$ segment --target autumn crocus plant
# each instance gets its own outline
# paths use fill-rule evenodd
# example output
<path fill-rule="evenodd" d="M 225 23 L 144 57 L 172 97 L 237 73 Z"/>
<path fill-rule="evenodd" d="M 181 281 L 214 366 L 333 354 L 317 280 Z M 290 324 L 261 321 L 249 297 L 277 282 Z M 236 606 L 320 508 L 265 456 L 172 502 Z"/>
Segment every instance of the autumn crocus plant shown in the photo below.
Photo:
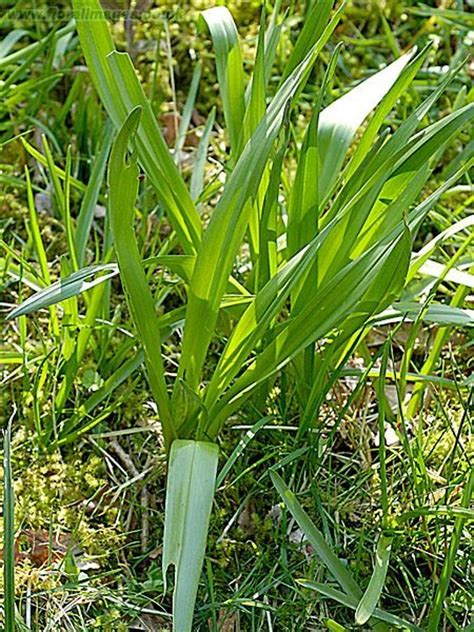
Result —
<path fill-rule="evenodd" d="M 410 270 L 413 240 L 418 227 L 436 200 L 460 175 L 466 166 L 423 201 L 416 202 L 444 147 L 473 116 L 473 106 L 465 106 L 420 130 L 419 126 L 457 71 L 450 71 L 394 132 L 383 128 L 385 119 L 427 59 L 428 49 L 403 55 L 324 108 L 329 99 L 328 87 L 336 70 L 339 46 L 334 47 L 323 75 L 311 76 L 317 57 L 332 35 L 344 8 L 334 9 L 330 0 L 314 2 L 276 86 L 270 83 L 276 51 L 285 33 L 278 2 L 268 20 L 263 15 L 251 77 L 245 74 L 237 29 L 227 8 L 217 7 L 201 13 L 214 45 L 223 116 L 229 145 L 226 175 L 214 207 L 203 213 L 211 193 L 198 167 L 188 188 L 165 141 L 128 55 L 116 51 L 98 0 L 72 0 L 82 49 L 97 91 L 116 130 L 108 171 L 109 198 L 108 203 L 114 247 L 122 282 L 144 356 L 149 385 L 157 405 L 169 460 L 163 556 L 163 576 L 174 565 L 174 629 L 178 632 L 192 631 L 194 606 L 204 556 L 219 456 L 218 437 L 223 425 L 251 399 L 257 409 L 276 376 L 284 372 L 296 383 L 301 413 L 301 434 L 314 423 L 329 374 L 342 365 L 347 355 L 389 307 L 394 320 L 403 318 L 413 305 L 396 303 Z M 180 278 L 186 290 L 184 304 L 158 317 L 137 243 L 133 224 L 141 170 L 147 177 L 172 228 L 177 248 L 155 262 Z M 311 85 L 311 111 L 301 146 L 295 146 L 290 129 L 304 88 Z M 172 380 L 164 374 L 167 359 L 161 344 L 176 328 L 183 329 L 178 371 Z M 215 339 L 223 341 L 216 364 L 210 372 L 209 347 Z M 214 116 L 212 111 L 197 155 L 204 159 Z M 248 273 L 237 280 L 236 260 L 248 251 Z M 371 117 L 352 148 L 356 133 L 371 113 Z M 344 574 L 341 585 L 344 591 L 352 586 Z M 290 178 L 286 177 L 289 163 L 296 166 Z"/>

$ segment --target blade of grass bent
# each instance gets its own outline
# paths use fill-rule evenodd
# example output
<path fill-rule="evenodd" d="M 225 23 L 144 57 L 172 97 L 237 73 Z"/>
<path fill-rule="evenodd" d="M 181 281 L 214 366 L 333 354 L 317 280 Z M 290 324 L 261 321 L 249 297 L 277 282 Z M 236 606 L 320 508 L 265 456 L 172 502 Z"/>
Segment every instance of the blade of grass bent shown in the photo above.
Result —
<path fill-rule="evenodd" d="M 56 304 L 76 296 L 115 276 L 118 272 L 117 264 L 101 264 L 84 268 L 54 283 L 34 294 L 8 313 L 5 320 L 11 320 L 20 316 L 26 315 Z M 107 273 L 105 275 L 97 276 L 103 272 Z"/>
<path fill-rule="evenodd" d="M 275 487 L 291 513 L 329 572 L 339 584 L 344 591 L 355 600 L 359 600 L 362 595 L 362 591 L 346 567 L 337 557 L 327 543 L 323 535 L 315 526 L 296 498 L 295 494 L 289 489 L 281 477 L 275 471 L 270 471 L 270 477 Z"/>
<path fill-rule="evenodd" d="M 158 406 L 166 445 L 169 449 L 172 439 L 176 436 L 172 421 L 160 347 L 161 336 L 154 302 L 143 267 L 133 228 L 134 205 L 137 196 L 139 171 L 135 157 L 131 156 L 127 164 L 128 144 L 133 137 L 137 129 L 142 108 L 138 107 L 131 111 L 115 139 L 110 156 L 108 175 L 110 220 L 115 249 L 122 279 L 133 318 L 145 351 L 147 372 L 152 390 Z"/>

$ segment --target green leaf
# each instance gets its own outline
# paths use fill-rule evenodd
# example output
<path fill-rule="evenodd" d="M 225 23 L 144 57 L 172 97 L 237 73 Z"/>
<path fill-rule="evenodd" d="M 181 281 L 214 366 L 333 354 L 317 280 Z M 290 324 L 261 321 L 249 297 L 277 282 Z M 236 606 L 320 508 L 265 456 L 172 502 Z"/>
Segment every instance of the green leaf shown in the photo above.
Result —
<path fill-rule="evenodd" d="M 310 123 L 307 127 L 302 147 L 298 157 L 298 163 L 289 201 L 288 212 L 287 244 L 288 258 L 297 252 L 303 247 L 317 234 L 320 210 L 319 203 L 319 170 L 320 160 L 318 146 L 319 142 L 318 125 L 322 101 L 326 93 L 327 87 L 335 71 L 340 48 L 339 44 L 334 50 L 324 76 L 319 94 Z"/>
<path fill-rule="evenodd" d="M 108 173 L 110 224 L 121 276 L 133 320 L 144 348 L 148 376 L 151 388 L 159 409 L 166 447 L 168 448 L 176 434 L 171 415 L 160 345 L 161 339 L 160 327 L 155 309 L 155 303 L 149 288 L 133 228 L 133 222 L 135 203 L 138 191 L 138 183 L 139 170 L 135 155 L 130 156 L 127 163 L 128 146 L 136 134 L 142 109 L 138 107 L 131 111 L 121 128 L 114 142 L 111 153 Z"/>
<path fill-rule="evenodd" d="M 218 6 L 204 11 L 200 14 L 208 27 L 211 35 L 215 51 L 218 82 L 224 110 L 224 114 L 232 151 L 238 155 L 242 134 L 242 124 L 245 114 L 244 79 L 242 59 L 237 28 L 229 10 L 223 6 Z"/>
<path fill-rule="evenodd" d="M 179 165 L 181 152 L 184 146 L 195 103 L 202 71 L 202 66 L 198 63 L 195 67 L 187 99 L 183 109 L 175 143 L 174 155 L 175 163 Z"/>
<path fill-rule="evenodd" d="M 321 164 L 319 174 L 319 196 L 322 201 L 326 199 L 338 175 L 348 148 L 357 130 L 369 113 L 377 106 L 393 85 L 412 58 L 412 53 L 401 57 L 391 64 L 368 79 L 364 81 L 335 101 L 320 113 L 318 127 L 318 142 Z"/>
<path fill-rule="evenodd" d="M 368 621 L 373 614 L 383 589 L 389 564 L 392 540 L 393 538 L 381 535 L 377 544 L 374 569 L 367 588 L 358 604 L 355 615 L 356 624 L 362 625 Z"/>
<path fill-rule="evenodd" d="M 209 115 L 201 138 L 197 149 L 196 156 L 191 177 L 190 187 L 191 195 L 194 201 L 197 201 L 201 195 L 204 188 L 204 179 L 208 148 L 215 120 L 215 115 L 216 111 L 214 106 Z"/>
<path fill-rule="evenodd" d="M 270 475 L 273 483 L 282 499 L 300 527 L 331 575 L 339 584 L 343 590 L 355 600 L 359 600 L 362 595 L 362 591 L 346 567 L 337 557 L 327 543 L 322 534 L 317 528 L 303 509 L 293 493 L 287 486 L 279 475 L 275 471 L 270 471 Z"/>
<path fill-rule="evenodd" d="M 317 0 L 313 5 L 305 17 L 301 31 L 297 39 L 284 71 L 282 81 L 286 79 L 293 71 L 304 57 L 308 54 L 314 44 L 322 35 L 329 21 L 330 13 L 335 0 Z"/>
<path fill-rule="evenodd" d="M 116 264 L 101 264 L 101 265 L 86 267 L 56 282 L 34 294 L 14 309 L 7 314 L 6 319 L 10 320 L 20 316 L 25 315 L 61 302 L 76 296 L 104 282 L 118 274 L 118 268 Z M 98 276 L 102 271 L 107 273 Z"/>
<path fill-rule="evenodd" d="M 18 41 L 26 35 L 28 35 L 28 31 L 21 29 L 15 29 L 6 35 L 0 42 L 0 59 L 5 58 Z"/>
<path fill-rule="evenodd" d="M 175 571 L 175 584 L 173 598 L 173 631 L 178 632 L 191 632 L 193 628 L 193 613 L 205 552 L 209 521 L 214 494 L 219 451 L 218 446 L 213 443 L 184 440 L 176 440 L 171 444 L 166 499 L 163 556 L 163 575 L 165 579 L 169 566 L 173 564 Z"/>

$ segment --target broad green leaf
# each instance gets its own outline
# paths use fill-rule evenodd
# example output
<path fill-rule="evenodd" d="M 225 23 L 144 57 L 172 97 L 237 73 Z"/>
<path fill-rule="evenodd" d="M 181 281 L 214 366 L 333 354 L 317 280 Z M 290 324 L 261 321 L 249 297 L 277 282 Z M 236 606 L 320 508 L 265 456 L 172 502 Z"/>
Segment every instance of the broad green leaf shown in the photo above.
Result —
<path fill-rule="evenodd" d="M 114 142 L 111 153 L 108 172 L 110 224 L 120 272 L 133 320 L 144 348 L 149 382 L 158 406 L 166 445 L 169 446 L 176 435 L 169 406 L 169 402 L 160 347 L 161 335 L 153 297 L 149 288 L 133 228 L 134 208 L 137 195 L 139 170 L 135 155 L 131 155 L 127 163 L 128 145 L 136 135 L 142 108 L 138 107 L 131 111 L 121 128 Z"/>
<path fill-rule="evenodd" d="M 40 309 L 51 306 L 76 296 L 104 282 L 118 274 L 118 269 L 116 264 L 102 264 L 100 265 L 87 267 L 80 270 L 63 279 L 56 282 L 34 294 L 8 313 L 6 318 L 10 320 L 20 316 L 32 313 Z M 106 273 L 101 275 L 102 271 Z"/>
<path fill-rule="evenodd" d="M 215 52 L 218 82 L 224 110 L 224 114 L 232 151 L 237 155 L 239 154 L 242 134 L 242 124 L 245 113 L 245 92 L 243 67 L 238 32 L 230 11 L 224 5 L 205 10 L 201 14 L 209 29 L 212 39 Z"/>
<path fill-rule="evenodd" d="M 368 115 L 380 102 L 393 85 L 412 57 L 412 53 L 402 56 L 384 69 L 364 81 L 334 102 L 322 111 L 319 117 L 318 130 L 318 141 L 320 161 L 319 180 L 319 196 L 322 201 L 327 197 L 343 163 L 347 150 L 359 127 Z"/>
<path fill-rule="evenodd" d="M 383 194 L 384 186 L 390 186 L 389 179 L 396 189 L 390 196 L 395 198 L 397 189 L 406 185 L 410 186 L 410 180 L 418 170 L 426 170 L 426 165 L 439 149 L 459 132 L 474 116 L 474 105 L 469 105 L 449 115 L 433 124 L 416 136 L 414 141 L 391 154 L 385 154 L 384 147 L 380 150 L 386 157 L 365 180 L 355 192 L 350 182 L 343 193 L 347 201 L 335 213 L 352 209 L 345 216 L 344 221 L 336 226 L 331 239 L 327 239 L 318 256 L 318 271 L 320 283 L 325 276 L 332 276 L 349 260 L 351 251 L 358 243 L 358 238 L 373 209 L 378 198 Z"/>
<path fill-rule="evenodd" d="M 193 612 L 205 553 L 209 521 L 214 496 L 219 450 L 216 444 L 205 442 L 182 440 L 174 440 L 171 446 L 166 494 L 163 557 L 162 562 L 164 579 L 170 564 L 174 566 L 175 583 L 173 598 L 173 631 L 178 632 L 193 632 Z"/>
<path fill-rule="evenodd" d="M 373 614 L 383 589 L 389 564 L 392 540 L 394 538 L 381 535 L 377 543 L 375 559 L 375 565 L 367 588 L 359 602 L 356 610 L 355 617 L 356 623 L 362 625 L 368 621 Z"/>
<path fill-rule="evenodd" d="M 322 534 L 315 526 L 307 514 L 303 509 L 293 493 L 287 486 L 281 477 L 275 471 L 270 471 L 270 476 L 275 487 L 291 513 L 331 575 L 336 580 L 347 595 L 358 601 L 362 595 L 362 591 L 347 568 L 337 557 L 327 543 Z"/>
<path fill-rule="evenodd" d="M 171 156 L 157 123 L 155 115 L 144 93 L 128 55 L 116 52 L 99 0 L 73 0 L 73 7 L 77 16 L 77 27 L 83 52 L 96 89 L 116 128 L 120 127 L 131 110 L 136 106 L 141 106 L 143 111 L 136 141 L 140 164 L 154 186 L 186 253 L 193 253 L 200 241 L 201 229 L 200 218 L 187 188 Z"/>
<path fill-rule="evenodd" d="M 416 47 L 413 52 L 413 55 L 392 86 L 384 96 L 367 125 L 359 142 L 358 142 L 353 155 L 348 166 L 347 178 L 351 175 L 369 152 L 372 145 L 386 117 L 390 112 L 398 100 L 409 87 L 418 72 L 425 61 L 431 49 L 431 45 L 427 45 L 421 52 L 415 55 Z"/>
<path fill-rule="evenodd" d="M 433 105 L 456 75 L 462 66 L 460 65 L 449 73 L 429 95 L 402 123 L 391 137 L 385 142 L 376 143 L 373 150 L 369 152 L 345 185 L 330 209 L 322 218 L 323 226 L 330 221 L 348 201 L 357 202 L 370 190 L 381 176 L 392 172 L 394 164 L 406 155 L 413 145 L 409 138 L 418 127 Z M 368 179 L 366 174 L 370 174 Z M 386 176 L 383 181 L 387 180 Z"/>

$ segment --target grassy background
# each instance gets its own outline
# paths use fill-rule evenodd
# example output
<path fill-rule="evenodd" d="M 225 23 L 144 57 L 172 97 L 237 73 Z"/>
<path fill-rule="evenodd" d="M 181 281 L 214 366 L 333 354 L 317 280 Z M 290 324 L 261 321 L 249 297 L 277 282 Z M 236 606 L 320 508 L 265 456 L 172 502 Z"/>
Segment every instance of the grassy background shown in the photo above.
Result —
<path fill-rule="evenodd" d="M 166 468 L 156 413 L 144 377 L 138 368 L 112 393 L 106 382 L 123 360 L 133 356 L 136 341 L 117 277 L 80 366 L 76 366 L 65 406 L 57 417 L 55 403 L 64 375 L 64 359 L 82 325 L 71 306 L 60 341 L 54 334 L 47 311 L 2 327 L 0 417 L 12 423 L 12 462 L 16 509 L 16 560 L 17 604 L 24 621 L 35 630 L 170 630 L 170 596 L 162 596 L 161 549 Z M 329 393 L 318 424 L 303 442 L 297 437 L 298 409 L 295 387 L 284 373 L 277 381 L 266 404 L 266 421 L 251 406 L 228 427 L 221 440 L 222 464 L 226 463 L 241 438 L 249 440 L 219 488 L 212 518 L 207 559 L 199 594 L 196 630 L 356 630 L 351 611 L 298 586 L 297 578 L 320 579 L 325 571 L 280 501 L 268 477 L 269 466 L 277 468 L 339 556 L 345 559 L 362 586 L 368 585 L 381 518 L 379 447 L 377 439 L 377 396 L 371 379 L 341 378 Z M 20 68 L 1 65 L 0 136 L 0 303 L 5 310 L 26 296 L 29 267 L 38 270 L 38 252 L 33 238 L 25 185 L 24 166 L 29 164 L 43 243 L 52 279 L 58 279 L 68 247 L 63 225 L 54 212 L 54 184 L 50 171 L 29 155 L 19 136 L 40 149 L 47 137 L 55 165 L 65 168 L 67 145 L 71 145 L 72 175 L 84 184 L 90 180 L 94 160 L 103 145 L 105 115 L 94 93 L 74 34 L 60 48 L 48 45 Z M 462 328 L 450 332 L 435 372 L 449 384 L 434 383 L 422 413 L 412 421 L 387 427 L 389 503 L 394 515 L 425 505 L 435 508 L 460 505 L 472 460 L 469 393 L 460 386 L 472 369 L 472 337 Z M 412 89 L 398 104 L 389 123 L 394 127 L 434 85 L 444 66 L 459 63 L 472 43 L 472 22 L 465 3 L 373 2 L 350 2 L 331 44 L 344 41 L 332 98 L 412 46 L 433 42 L 428 69 L 420 73 Z M 209 2 L 144 2 L 148 21 L 116 22 L 111 27 L 118 45 L 131 54 L 170 142 L 174 139 L 177 112 L 182 110 L 197 57 L 203 61 L 203 77 L 184 157 L 184 173 L 191 171 L 195 141 L 216 99 L 214 60 L 207 36 L 198 32 L 198 14 Z M 454 518 L 440 514 L 415 518 L 395 530 L 392 557 L 382 600 L 384 607 L 423 626 L 453 537 Z M 468 630 L 472 596 L 470 536 L 466 525 L 461 529 L 442 625 L 445 630 Z M 424 326 L 411 341 L 408 325 L 394 333 L 389 327 L 374 330 L 367 342 L 367 353 L 376 353 L 389 338 L 392 364 L 399 367 L 409 350 L 414 367 L 420 368 L 434 341 L 435 327 Z M 136 218 L 144 258 L 156 255 L 169 233 L 151 189 L 144 184 L 139 207 L 148 209 Z M 419 246 L 465 214 L 473 195 L 465 182 L 440 201 L 421 232 Z M 41 21 L 6 14 L 0 23 L 3 37 L 17 27 L 29 31 L 12 50 L 45 37 L 68 20 L 55 22 L 47 12 Z M 255 47 L 261 2 L 229 2 L 244 44 L 245 59 L 250 61 Z M 465 85 L 465 98 L 472 100 L 472 67 L 467 64 L 436 107 L 431 120 L 453 109 Z M 180 290 L 172 277 L 154 275 L 154 289 L 165 311 L 178 304 Z M 104 231 L 102 188 L 96 210 L 87 262 L 100 260 Z M 467 130 L 451 147 L 425 194 L 440 184 L 454 164 L 460 147 L 470 141 Z M 217 174 L 223 145 L 219 112 L 209 164 L 209 180 Z M 298 2 L 286 36 L 290 42 L 303 24 L 306 2 Z M 436 253 L 440 263 L 451 260 L 462 241 L 455 235 Z M 303 93 L 300 120 L 293 121 L 297 137 L 311 109 L 311 86 Z M 457 288 L 446 282 L 437 290 L 441 300 L 451 300 Z M 86 415 L 80 407 L 98 392 L 106 395 Z M 80 209 L 82 191 L 72 190 L 73 215 Z M 389 382 L 385 391 L 396 407 L 396 383 Z M 60 447 L 50 440 L 59 425 L 65 439 Z M 171 372 L 177 355 L 171 337 L 168 350 Z M 354 370 L 366 367 L 367 356 L 350 360 Z M 282 46 L 275 71 L 276 77 L 287 52 Z M 321 58 L 314 77 L 329 58 L 330 49 Z M 80 298 L 76 309 L 82 314 L 88 303 Z M 14 8 L 32 8 L 20 1 Z"/>

